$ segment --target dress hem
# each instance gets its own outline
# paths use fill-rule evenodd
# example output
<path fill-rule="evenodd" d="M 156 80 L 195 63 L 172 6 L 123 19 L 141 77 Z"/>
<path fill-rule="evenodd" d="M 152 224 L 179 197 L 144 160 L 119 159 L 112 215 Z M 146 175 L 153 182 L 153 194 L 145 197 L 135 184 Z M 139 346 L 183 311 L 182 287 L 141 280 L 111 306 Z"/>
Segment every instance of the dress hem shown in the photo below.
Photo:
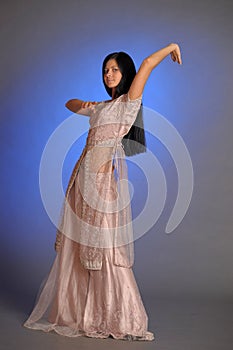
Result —
<path fill-rule="evenodd" d="M 68 327 L 55 325 L 43 325 L 35 323 L 34 324 L 30 324 L 24 323 L 23 326 L 27 328 L 47 332 L 45 333 L 54 332 L 60 335 L 68 337 L 74 337 L 72 338 L 83 336 L 91 338 L 96 338 L 105 339 L 111 337 L 114 339 L 118 340 L 139 341 L 151 341 L 155 340 L 154 333 L 147 331 L 144 335 L 128 334 L 129 333 L 123 334 L 117 334 L 113 332 L 110 331 L 106 332 L 97 331 L 93 332 L 89 331 L 85 331 L 76 329 L 72 329 Z M 64 333 L 68 330 L 68 332 Z"/>

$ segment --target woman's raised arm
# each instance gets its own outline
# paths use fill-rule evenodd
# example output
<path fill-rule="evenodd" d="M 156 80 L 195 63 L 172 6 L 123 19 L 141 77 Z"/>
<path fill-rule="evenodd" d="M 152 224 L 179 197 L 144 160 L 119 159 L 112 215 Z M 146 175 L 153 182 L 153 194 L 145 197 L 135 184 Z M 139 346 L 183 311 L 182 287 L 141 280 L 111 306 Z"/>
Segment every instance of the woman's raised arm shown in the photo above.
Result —
<path fill-rule="evenodd" d="M 142 95 L 146 82 L 149 77 L 150 74 L 155 67 L 166 57 L 170 54 L 173 61 L 182 64 L 180 49 L 178 45 L 179 44 L 172 43 L 167 46 L 157 51 L 151 55 L 144 59 L 132 83 L 128 93 L 130 100 L 132 100 L 136 99 Z"/>

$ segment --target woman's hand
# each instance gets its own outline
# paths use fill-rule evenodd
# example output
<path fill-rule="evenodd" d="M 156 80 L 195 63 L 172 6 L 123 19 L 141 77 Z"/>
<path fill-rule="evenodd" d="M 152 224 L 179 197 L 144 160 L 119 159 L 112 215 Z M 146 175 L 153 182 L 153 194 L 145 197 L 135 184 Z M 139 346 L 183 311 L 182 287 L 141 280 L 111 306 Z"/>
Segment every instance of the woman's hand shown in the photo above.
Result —
<path fill-rule="evenodd" d="M 182 64 L 181 54 L 180 49 L 178 45 L 179 44 L 172 44 L 170 45 L 175 45 L 174 50 L 170 53 L 171 57 L 174 62 L 178 62 L 178 64 Z"/>
<path fill-rule="evenodd" d="M 86 101 L 82 101 L 81 106 L 81 108 L 87 108 L 93 106 L 91 105 L 95 105 L 98 103 L 96 102 L 92 102 L 88 101 L 84 102 Z"/>

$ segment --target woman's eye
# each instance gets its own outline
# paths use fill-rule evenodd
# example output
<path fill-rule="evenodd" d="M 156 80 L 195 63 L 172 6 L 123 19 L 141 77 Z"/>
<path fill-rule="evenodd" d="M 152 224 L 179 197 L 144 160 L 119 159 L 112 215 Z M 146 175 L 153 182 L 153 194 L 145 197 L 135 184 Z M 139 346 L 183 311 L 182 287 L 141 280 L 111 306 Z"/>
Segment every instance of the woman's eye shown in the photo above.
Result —
<path fill-rule="evenodd" d="M 113 72 L 116 72 L 120 69 L 116 68 L 111 68 L 110 70 Z M 109 69 L 105 69 L 104 72 L 104 74 L 107 74 L 109 71 Z"/>

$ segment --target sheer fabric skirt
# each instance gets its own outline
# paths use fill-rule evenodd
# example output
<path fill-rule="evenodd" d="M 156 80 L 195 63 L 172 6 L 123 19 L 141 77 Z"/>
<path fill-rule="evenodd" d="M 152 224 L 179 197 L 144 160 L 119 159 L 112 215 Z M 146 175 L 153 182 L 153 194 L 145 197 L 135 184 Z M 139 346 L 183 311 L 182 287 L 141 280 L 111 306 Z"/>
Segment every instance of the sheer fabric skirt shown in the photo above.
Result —
<path fill-rule="evenodd" d="M 147 315 L 133 273 L 132 268 L 117 266 L 114 262 L 114 248 L 104 248 L 102 254 L 102 266 L 100 270 L 94 270 L 86 269 L 81 262 L 80 257 L 81 244 L 71 239 L 64 235 L 60 249 L 56 257 L 49 274 L 39 294 L 33 310 L 30 316 L 24 324 L 25 327 L 38 330 L 42 330 L 46 332 L 53 331 L 61 335 L 71 337 L 83 336 L 102 338 L 106 338 L 110 336 L 116 339 L 135 340 L 154 340 L 153 333 L 147 331 L 148 323 Z M 70 192 L 70 198 L 77 199 L 77 191 L 73 185 Z M 81 201 L 80 195 L 78 200 Z"/>
<path fill-rule="evenodd" d="M 131 268 L 126 268 L 115 266 L 112 262 L 112 249 L 105 249 L 103 257 L 103 264 L 101 270 L 88 270 L 84 268 L 80 262 L 79 255 L 79 243 L 77 243 L 65 238 L 63 242 L 63 247 L 62 251 L 58 253 L 47 280 L 44 286 L 32 313 L 24 325 L 29 328 L 46 331 L 44 332 L 54 331 L 61 335 L 72 337 L 82 336 L 83 335 L 91 337 L 104 338 L 111 336 L 116 339 L 135 340 L 153 340 L 153 334 L 147 331 L 147 324 L 148 320 L 134 276 Z"/>

